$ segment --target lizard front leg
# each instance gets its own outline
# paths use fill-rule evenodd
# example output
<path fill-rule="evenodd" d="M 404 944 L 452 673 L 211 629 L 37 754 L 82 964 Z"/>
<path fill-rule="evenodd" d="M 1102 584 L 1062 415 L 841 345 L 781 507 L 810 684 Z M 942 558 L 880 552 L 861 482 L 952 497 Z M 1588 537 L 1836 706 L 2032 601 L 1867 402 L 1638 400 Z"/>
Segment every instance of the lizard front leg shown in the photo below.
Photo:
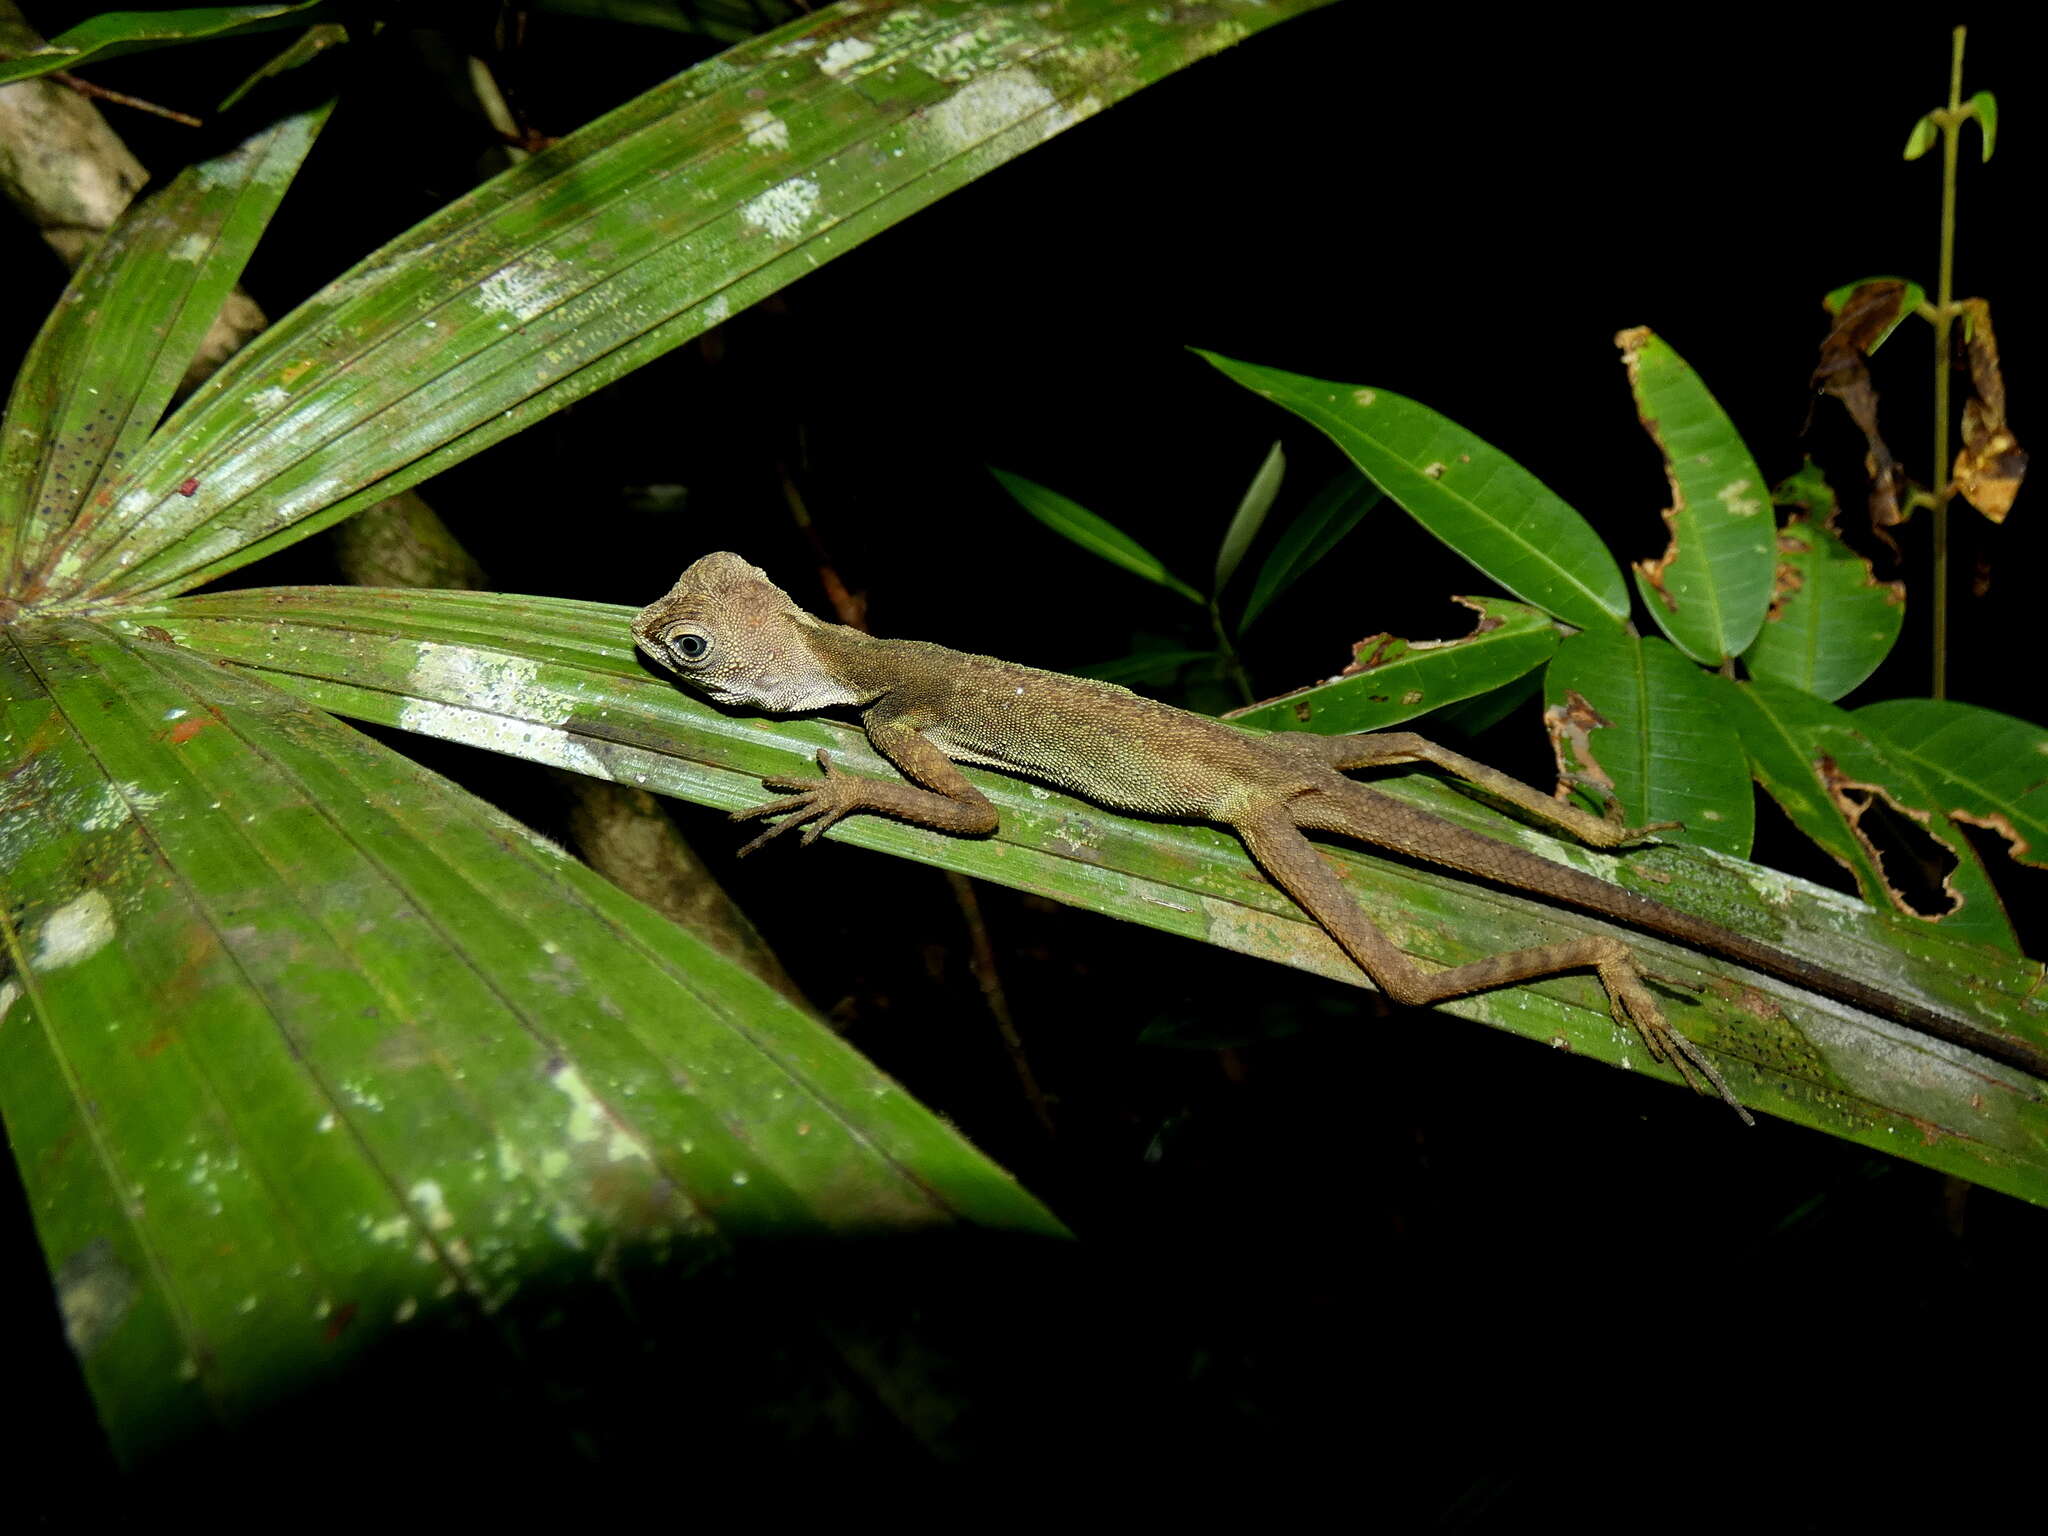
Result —
<path fill-rule="evenodd" d="M 855 812 L 875 812 L 955 835 L 985 836 L 995 831 L 999 820 L 993 804 L 969 782 L 952 761 L 916 729 L 900 720 L 879 717 L 872 710 L 864 725 L 870 742 L 914 783 L 879 781 L 846 775 L 834 766 L 829 751 L 821 749 L 816 758 L 825 776 L 821 781 L 775 775 L 762 781 L 765 788 L 793 791 L 778 800 L 733 813 L 731 820 L 783 817 L 738 850 L 743 857 L 785 831 L 802 826 L 801 842 L 807 846 L 837 821 Z"/>
<path fill-rule="evenodd" d="M 1694 1067 L 1747 1124 L 1753 1121 L 1701 1049 L 1670 1027 L 1627 947 L 1614 937 L 1593 935 L 1501 953 L 1439 971 L 1424 971 L 1365 916 L 1332 869 L 1301 832 L 1285 807 L 1273 806 L 1231 823 L 1260 867 L 1347 951 L 1392 1000 L 1414 1007 L 1582 968 L 1597 972 L 1617 1021 L 1634 1026 L 1654 1056 L 1671 1062 L 1695 1089 L 1702 1087 Z"/>

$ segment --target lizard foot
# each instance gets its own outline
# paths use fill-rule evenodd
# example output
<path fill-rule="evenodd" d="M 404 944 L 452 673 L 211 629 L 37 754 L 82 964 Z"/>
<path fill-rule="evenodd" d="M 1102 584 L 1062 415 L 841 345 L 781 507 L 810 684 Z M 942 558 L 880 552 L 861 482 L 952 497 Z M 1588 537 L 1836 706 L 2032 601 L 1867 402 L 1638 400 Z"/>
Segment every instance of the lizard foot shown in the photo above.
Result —
<path fill-rule="evenodd" d="M 1746 1125 L 1754 1126 L 1754 1118 L 1738 1100 L 1704 1050 L 1671 1027 L 1632 961 L 1624 958 L 1599 964 L 1597 971 L 1607 991 L 1617 1023 L 1635 1028 L 1653 1057 L 1674 1067 L 1697 1093 L 1716 1093 Z"/>
<path fill-rule="evenodd" d="M 820 749 L 816 759 L 825 777 L 821 780 L 774 776 L 762 779 L 764 788 L 794 792 L 763 804 L 731 813 L 729 820 L 738 821 L 777 816 L 782 817 L 740 848 L 737 855 L 743 857 L 790 829 L 802 827 L 801 845 L 808 846 L 841 818 L 863 807 L 858 780 L 841 773 L 833 764 L 829 750 Z"/>

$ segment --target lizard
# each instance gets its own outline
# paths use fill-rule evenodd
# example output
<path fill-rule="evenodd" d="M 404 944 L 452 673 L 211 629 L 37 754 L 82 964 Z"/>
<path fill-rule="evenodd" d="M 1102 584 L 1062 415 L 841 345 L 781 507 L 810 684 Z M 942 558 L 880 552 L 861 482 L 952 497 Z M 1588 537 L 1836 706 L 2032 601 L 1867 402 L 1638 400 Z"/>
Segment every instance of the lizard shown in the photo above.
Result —
<path fill-rule="evenodd" d="M 948 834 L 985 837 L 998 829 L 997 809 L 957 765 L 985 766 L 1047 783 L 1114 810 L 1231 827 L 1258 866 L 1395 1002 L 1416 1007 L 1579 969 L 1596 972 L 1615 1018 L 1702 1093 L 1709 1084 L 1748 1124 L 1754 1122 L 1703 1050 L 1671 1026 L 1628 945 L 1610 934 L 1588 934 L 1427 971 L 1371 923 L 1305 833 L 1333 834 L 1669 937 L 2048 1078 L 2048 1052 L 2018 1037 L 1939 1012 L 1633 891 L 1439 817 L 1346 776 L 1356 770 L 1424 764 L 1469 782 L 1535 820 L 1599 849 L 1650 843 L 1668 823 L 1634 829 L 1566 802 L 1411 732 L 1255 734 L 1112 685 L 910 640 L 885 639 L 813 616 L 740 555 L 720 551 L 700 558 L 631 624 L 636 647 L 689 688 L 722 705 L 776 714 L 857 708 L 870 744 L 905 776 L 894 783 L 845 774 L 825 749 L 816 754 L 822 778 L 766 777 L 762 784 L 782 797 L 732 813 L 735 820 L 778 818 L 740 849 L 742 856 L 799 826 L 804 846 L 849 814 L 878 813 Z"/>

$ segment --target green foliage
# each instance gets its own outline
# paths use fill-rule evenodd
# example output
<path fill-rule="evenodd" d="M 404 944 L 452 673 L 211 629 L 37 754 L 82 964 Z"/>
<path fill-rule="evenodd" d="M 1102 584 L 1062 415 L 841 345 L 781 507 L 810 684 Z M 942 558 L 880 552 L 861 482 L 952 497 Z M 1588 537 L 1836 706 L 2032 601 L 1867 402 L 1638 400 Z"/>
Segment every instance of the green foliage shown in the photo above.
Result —
<path fill-rule="evenodd" d="M 1628 611 L 1626 591 L 1614 562 L 1585 519 L 1512 459 L 1435 411 L 1381 388 L 1334 383 L 1200 353 L 1227 376 L 1283 406 L 1322 430 L 1366 475 L 1424 527 L 1516 597 L 1582 628 L 1620 623 Z"/>
<path fill-rule="evenodd" d="M 561 1401 L 575 1395 L 610 1323 L 760 1239 L 955 1228 L 1057 1236 L 1059 1224 L 983 1156 L 764 983 L 497 814 L 328 714 L 375 695 L 404 728 L 628 781 L 649 740 L 579 735 L 608 725 L 591 664 L 658 711 L 679 698 L 636 666 L 622 610 L 572 603 L 544 640 L 544 600 L 464 594 L 350 594 L 358 620 L 318 628 L 338 668 L 320 687 L 310 636 L 294 669 L 220 665 L 251 632 L 274 640 L 287 604 L 269 595 L 179 596 L 452 464 L 626 372 L 1141 86 L 1313 3 L 1165 11 L 1082 0 L 1046 7 L 965 4 L 831 9 L 736 49 L 649 92 L 485 185 L 359 264 L 273 327 L 161 422 L 171 389 L 319 128 L 321 111 L 289 119 L 140 205 L 78 274 L 31 349 L 0 436 L 0 1104 L 87 1377 L 115 1447 L 130 1458 L 209 1423 L 234 1424 L 450 1318 Z M 101 51 L 204 31 L 182 14 L 89 23 Z M 706 797 L 757 800 L 758 774 L 700 765 L 685 776 Z M 219 27 L 311 13 L 271 6 L 206 12 Z M 477 645 L 479 628 L 533 638 L 510 650 Z"/>
<path fill-rule="evenodd" d="M 11 59 L 0 59 L 0 84 L 135 53 L 212 39 L 344 20 L 352 7 L 335 0 L 301 0 L 297 3 L 202 7 L 149 11 L 112 11 L 87 19 L 38 48 Z"/>

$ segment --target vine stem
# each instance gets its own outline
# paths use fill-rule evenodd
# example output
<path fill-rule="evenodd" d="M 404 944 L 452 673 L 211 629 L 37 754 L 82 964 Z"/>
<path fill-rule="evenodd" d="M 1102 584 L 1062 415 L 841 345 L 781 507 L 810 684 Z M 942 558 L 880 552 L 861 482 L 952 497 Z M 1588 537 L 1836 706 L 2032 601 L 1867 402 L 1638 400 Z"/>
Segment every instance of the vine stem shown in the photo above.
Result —
<path fill-rule="evenodd" d="M 1958 150 L 1962 121 L 1961 89 L 1966 28 L 1959 26 L 1953 30 L 1950 89 L 1947 110 L 1940 118 L 1943 158 L 1938 285 L 1935 306 L 1934 444 L 1933 478 L 1937 486 L 1932 515 L 1932 698 L 1946 698 L 1949 616 L 1949 506 L 1952 490 L 1949 480 L 1951 337 L 1953 322 L 1953 277 Z"/>

